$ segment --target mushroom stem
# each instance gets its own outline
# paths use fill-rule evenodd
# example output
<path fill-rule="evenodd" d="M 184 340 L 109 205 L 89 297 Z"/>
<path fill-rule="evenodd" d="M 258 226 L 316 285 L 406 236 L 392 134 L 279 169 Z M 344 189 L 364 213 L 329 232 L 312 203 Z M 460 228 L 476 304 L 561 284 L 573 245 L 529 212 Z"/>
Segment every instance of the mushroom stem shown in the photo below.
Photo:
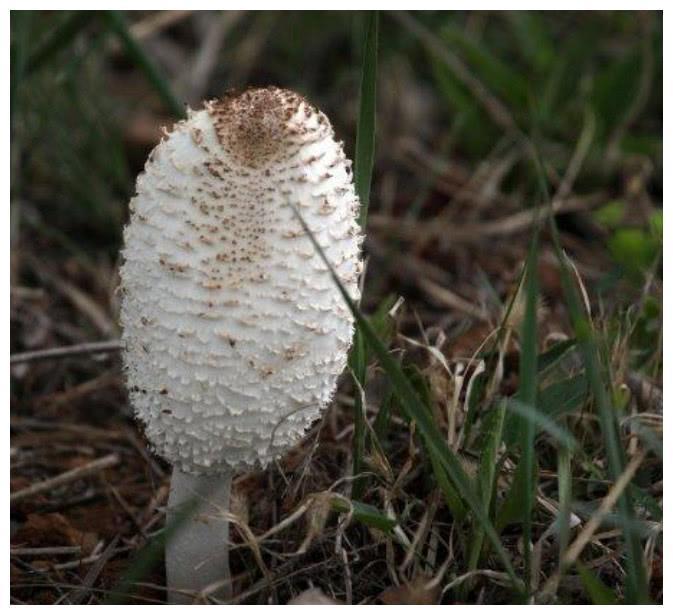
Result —
<path fill-rule="evenodd" d="M 209 595 L 219 600 L 227 600 L 231 594 L 228 550 L 229 546 L 228 521 L 224 513 L 228 511 L 232 476 L 230 472 L 212 476 L 190 475 L 173 468 L 168 504 L 167 523 L 169 530 L 166 547 L 166 572 L 169 604 L 189 604 L 195 602 L 191 596 L 176 590 L 198 593 L 213 585 L 222 584 Z M 187 513 L 180 513 L 187 508 Z"/>

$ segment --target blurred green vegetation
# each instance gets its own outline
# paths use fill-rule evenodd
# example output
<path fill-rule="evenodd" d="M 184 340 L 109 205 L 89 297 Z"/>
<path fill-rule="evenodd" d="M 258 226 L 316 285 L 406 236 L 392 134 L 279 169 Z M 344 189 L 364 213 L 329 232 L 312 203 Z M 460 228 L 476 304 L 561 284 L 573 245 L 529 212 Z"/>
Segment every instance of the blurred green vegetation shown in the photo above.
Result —
<path fill-rule="evenodd" d="M 381 14 L 380 73 L 382 81 L 394 80 L 398 96 L 430 97 L 432 146 L 442 149 L 448 134 L 452 155 L 474 166 L 511 137 L 488 107 L 495 101 L 523 134 L 537 134 L 543 160 L 560 177 L 569 163 L 583 125 L 592 122 L 590 150 L 576 183 L 578 190 L 618 183 L 624 159 L 645 159 L 650 167 L 647 180 L 654 195 L 662 194 L 662 22 L 660 13 L 614 12 L 425 12 L 406 15 L 425 32 L 421 35 L 391 13 Z M 112 255 L 118 247 L 126 205 L 145 152 L 134 151 L 125 140 L 132 113 L 147 107 L 165 120 L 173 113 L 144 71 L 141 58 L 120 50 L 118 33 L 107 13 L 11 12 L 13 200 L 30 202 L 35 207 L 24 223 L 62 230 L 81 250 L 106 250 Z M 229 88 L 252 84 L 276 83 L 305 92 L 333 116 L 352 156 L 363 22 L 359 15 L 346 12 L 245 13 L 228 35 L 204 94 L 212 97 Z M 656 241 L 646 224 L 639 231 L 614 229 L 609 248 L 618 264 L 639 268 L 651 264 Z M 508 173 L 504 183 L 526 204 L 538 185 L 528 163 L 521 161 Z M 181 99 L 176 76 L 150 44 L 139 47 L 177 101 Z M 185 20 L 168 29 L 175 46 L 189 51 L 199 46 L 198 31 Z M 480 97 L 455 67 L 434 51 L 433 43 L 440 43 L 484 89 Z M 379 139 L 382 148 L 390 148 L 395 128 L 381 124 Z M 391 108 L 390 89 L 381 88 L 378 112 Z M 245 55 L 253 54 L 252 65 L 243 71 Z M 141 15 L 129 14 L 124 19 L 137 21 Z"/>

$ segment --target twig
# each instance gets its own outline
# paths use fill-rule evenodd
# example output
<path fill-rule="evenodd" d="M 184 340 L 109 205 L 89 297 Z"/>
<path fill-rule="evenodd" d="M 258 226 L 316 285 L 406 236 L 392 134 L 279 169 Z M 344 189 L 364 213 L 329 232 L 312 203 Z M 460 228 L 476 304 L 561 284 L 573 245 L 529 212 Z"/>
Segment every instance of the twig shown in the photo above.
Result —
<path fill-rule="evenodd" d="M 441 594 L 443 596 L 448 591 L 461 584 L 465 581 L 475 576 L 484 576 L 502 585 L 507 586 L 511 584 L 509 577 L 504 573 L 492 570 L 474 570 L 457 577 L 453 580 L 443 587 Z"/>
<path fill-rule="evenodd" d="M 10 556 L 17 557 L 27 557 L 47 555 L 73 555 L 81 553 L 81 546 L 59 546 L 57 547 L 40 547 L 36 548 L 32 547 L 18 548 L 10 548 Z"/>
<path fill-rule="evenodd" d="M 68 281 L 62 278 L 38 258 L 31 254 L 23 257 L 28 260 L 34 272 L 39 279 L 56 290 L 65 298 L 105 337 L 113 335 L 117 330 L 117 325 L 103 308 L 84 292 Z"/>
<path fill-rule="evenodd" d="M 629 372 L 626 377 L 626 383 L 636 399 L 639 409 L 641 413 L 651 410 L 655 414 L 662 415 L 663 411 L 663 391 L 639 373 L 635 372 Z"/>
<path fill-rule="evenodd" d="M 491 321 L 488 312 L 464 299 L 454 292 L 427 279 L 419 279 L 417 283 L 422 290 L 438 303 L 451 309 L 459 311 L 475 319 L 488 323 Z"/>
<path fill-rule="evenodd" d="M 27 418 L 12 416 L 10 419 L 10 425 L 11 429 L 37 430 L 50 431 L 48 430 L 67 432 L 78 435 L 88 439 L 121 440 L 126 440 L 126 435 L 115 430 L 98 428 L 85 425 L 66 423 L 55 421 L 42 420 L 33 418 Z"/>
<path fill-rule="evenodd" d="M 581 132 L 574 150 L 563 177 L 553 198 L 552 203 L 552 207 L 556 207 L 556 203 L 559 203 L 570 195 L 573 186 L 578 176 L 591 147 L 595 135 L 596 121 L 593 112 L 587 111 L 585 114 L 585 121 Z"/>
<path fill-rule="evenodd" d="M 194 12 L 191 10 L 160 10 L 136 22 L 129 26 L 129 30 L 135 39 L 141 41 L 170 27 L 190 16 Z"/>
<path fill-rule="evenodd" d="M 53 393 L 48 393 L 34 397 L 36 404 L 43 404 L 52 408 L 70 404 L 77 400 L 88 396 L 120 385 L 120 378 L 117 370 L 113 371 L 111 370 L 105 372 L 99 376 L 72 387 L 66 390 Z"/>
<path fill-rule="evenodd" d="M 122 347 L 122 342 L 119 340 L 108 340 L 110 341 L 91 342 L 62 347 L 17 353 L 11 355 L 10 360 L 11 365 L 51 359 L 57 359 L 65 357 L 87 354 L 107 353 L 119 351 Z"/>
<path fill-rule="evenodd" d="M 572 198 L 554 201 L 551 206 L 539 210 L 529 209 L 489 222 L 462 225 L 452 227 L 449 234 L 452 244 L 463 243 L 469 243 L 492 237 L 501 237 L 511 235 L 525 230 L 534 224 L 537 219 L 541 220 L 560 213 L 567 213 L 589 209 L 605 202 L 605 195 L 601 192 L 581 198 Z M 380 215 L 371 215 L 369 223 L 371 228 L 408 240 L 416 240 L 419 236 L 424 237 L 440 238 L 447 235 L 447 226 L 437 224 L 437 220 L 408 222 L 404 220 Z"/>
<path fill-rule="evenodd" d="M 98 557 L 91 568 L 87 573 L 83 581 L 82 587 L 74 592 L 70 600 L 71 604 L 81 604 L 89 594 L 95 582 L 101 573 L 105 565 L 115 554 L 116 547 L 120 539 L 119 533 L 112 540 L 105 549 Z"/>
<path fill-rule="evenodd" d="M 192 62 L 183 78 L 184 92 L 191 102 L 198 103 L 207 91 L 208 81 L 220 57 L 220 51 L 225 39 L 229 33 L 240 21 L 245 14 L 245 11 L 228 11 L 223 14 L 211 15 L 206 16 L 210 21 L 201 46 L 195 54 Z"/>
<path fill-rule="evenodd" d="M 40 588 L 48 588 L 52 591 L 54 588 L 65 589 L 72 589 L 77 590 L 82 586 L 69 583 L 63 583 L 50 581 L 48 582 L 11 583 L 10 587 L 19 589 Z M 154 604 L 160 604 L 165 605 L 165 601 L 155 600 L 145 596 L 136 594 L 122 593 L 114 592 L 108 589 L 91 588 L 90 592 L 102 595 L 102 596 L 113 595 L 119 597 L 133 598 L 137 601 L 143 601 Z M 155 587 L 150 583 L 135 583 L 141 587 Z"/>
<path fill-rule="evenodd" d="M 10 497 L 10 503 L 15 503 L 26 498 L 55 488 L 113 466 L 119 463 L 120 459 L 118 455 L 113 453 L 84 465 L 36 484 L 11 494 Z"/>

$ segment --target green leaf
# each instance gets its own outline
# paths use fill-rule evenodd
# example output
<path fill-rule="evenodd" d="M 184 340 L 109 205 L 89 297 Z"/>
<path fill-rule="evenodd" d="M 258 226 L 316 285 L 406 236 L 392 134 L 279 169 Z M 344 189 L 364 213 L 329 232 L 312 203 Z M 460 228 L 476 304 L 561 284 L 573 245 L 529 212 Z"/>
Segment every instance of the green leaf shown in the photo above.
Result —
<path fill-rule="evenodd" d="M 655 522 L 663 523 L 663 511 L 657 500 L 651 494 L 637 486 L 633 484 L 632 488 L 634 497 L 634 503 L 639 506 L 642 506 L 650 515 Z"/>
<path fill-rule="evenodd" d="M 538 429 L 544 431 L 552 437 L 561 445 L 572 450 L 577 449 L 577 442 L 570 432 L 556 423 L 551 419 L 541 412 L 535 407 L 524 403 L 517 399 L 507 399 L 506 404 L 507 410 L 513 412 L 524 420 L 526 425 L 531 427 L 535 434 Z"/>
<path fill-rule="evenodd" d="M 391 407 L 393 399 L 393 391 L 388 380 L 386 378 L 385 388 L 385 392 L 382 398 L 376 418 L 374 420 L 372 427 L 379 441 L 384 441 L 387 436 L 390 423 L 390 419 Z"/>
<path fill-rule="evenodd" d="M 538 357 L 538 371 L 543 372 L 554 365 L 570 350 L 576 345 L 576 339 L 568 339 L 555 344 Z"/>
<path fill-rule="evenodd" d="M 485 370 L 476 376 L 472 382 L 472 386 L 467 403 L 467 413 L 465 419 L 464 431 L 465 435 L 465 441 L 469 441 L 472 428 L 476 421 L 478 416 L 478 412 L 486 390 L 489 376 Z"/>
<path fill-rule="evenodd" d="M 566 379 L 552 383 L 540 391 L 537 407 L 543 415 L 552 419 L 556 419 L 577 409 L 583 405 L 587 399 L 589 393 L 587 380 L 585 375 L 582 373 Z"/>
<path fill-rule="evenodd" d="M 583 585 L 593 604 L 598 605 L 617 605 L 617 600 L 614 591 L 605 585 L 593 572 L 578 561 L 575 565 L 579 574 Z"/>
<path fill-rule="evenodd" d="M 614 200 L 607 203 L 594 212 L 592 216 L 597 223 L 607 228 L 613 229 L 618 227 L 621 223 L 626 212 L 626 206 L 624 202 L 620 200 Z"/>
<path fill-rule="evenodd" d="M 636 272 L 642 271 L 651 265 L 658 252 L 657 244 L 653 239 L 645 230 L 637 228 L 620 228 L 615 231 L 612 237 L 608 239 L 608 248 L 612 256 L 616 262 L 624 267 L 627 271 Z"/>
<path fill-rule="evenodd" d="M 392 338 L 394 326 L 394 322 L 390 315 L 390 311 L 395 304 L 396 300 L 394 295 L 388 295 L 384 300 L 380 302 L 375 312 L 371 315 L 370 320 L 372 327 L 377 335 L 383 343 L 388 344 Z"/>
<path fill-rule="evenodd" d="M 500 135 L 500 131 L 495 125 L 490 117 L 479 105 L 475 105 L 473 96 L 464 85 L 445 64 L 428 51 L 428 60 L 438 90 L 442 97 L 444 103 L 455 118 L 454 123 L 456 131 L 460 138 L 462 145 L 473 158 L 485 156 L 493 146 Z"/>
<path fill-rule="evenodd" d="M 342 513 L 347 513 L 352 510 L 353 516 L 356 520 L 366 525 L 387 533 L 391 532 L 397 524 L 396 520 L 389 517 L 375 507 L 368 504 L 357 501 L 348 501 L 341 497 L 334 497 L 331 501 L 331 506 L 334 511 Z"/>
<path fill-rule="evenodd" d="M 485 515 L 489 515 L 497 478 L 498 454 L 502 440 L 505 415 L 505 403 L 500 403 L 484 423 L 484 437 L 477 479 L 479 493 Z M 470 542 L 470 552 L 468 564 L 468 570 L 476 570 L 484 539 L 484 532 L 480 526 L 475 524 L 472 540 Z"/>
<path fill-rule="evenodd" d="M 663 239 L 663 210 L 658 210 L 650 215 L 649 221 L 650 231 L 655 239 L 662 243 Z"/>

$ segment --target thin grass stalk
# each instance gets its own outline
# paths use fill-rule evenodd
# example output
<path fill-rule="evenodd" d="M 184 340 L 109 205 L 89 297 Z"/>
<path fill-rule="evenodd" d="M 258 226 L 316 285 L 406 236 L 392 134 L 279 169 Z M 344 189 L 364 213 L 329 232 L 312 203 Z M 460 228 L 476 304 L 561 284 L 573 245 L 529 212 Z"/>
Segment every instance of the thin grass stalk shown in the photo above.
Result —
<path fill-rule="evenodd" d="M 155 90 L 169 111 L 178 118 L 183 118 L 185 114 L 185 106 L 173 94 L 169 84 L 135 39 L 129 29 L 124 18 L 119 11 L 110 10 L 105 12 L 108 24 L 118 37 L 130 60 L 134 62 L 143 73 L 148 81 Z"/>
<path fill-rule="evenodd" d="M 360 91 L 360 102 L 357 126 L 354 179 L 356 192 L 360 201 L 359 223 L 364 233 L 366 225 L 373 169 L 375 145 L 377 58 L 378 44 L 378 12 L 372 11 L 367 13 L 364 34 Z M 354 402 L 353 471 L 353 476 L 358 476 L 362 473 L 366 433 L 365 425 L 366 409 L 363 404 L 363 395 L 356 394 Z M 367 348 L 359 329 L 356 329 L 353 350 L 350 357 L 351 370 L 357 381 L 356 386 L 364 390 L 366 378 Z M 352 494 L 355 499 L 361 498 L 365 487 L 365 478 L 358 478 L 353 482 Z"/>
<path fill-rule="evenodd" d="M 27 60 L 23 71 L 26 76 L 39 69 L 48 62 L 62 49 L 71 43 L 74 38 L 84 29 L 96 14 L 96 12 L 90 11 L 73 11 L 63 23 L 41 42 L 36 51 L 31 54 Z"/>
<path fill-rule="evenodd" d="M 363 60 L 360 87 L 359 108 L 357 127 L 354 176 L 355 188 L 360 201 L 359 223 L 362 229 L 366 228 L 373 170 L 375 147 L 376 117 L 376 91 L 378 44 L 378 11 L 370 11 L 366 17 L 365 36 L 363 46 Z"/>
<path fill-rule="evenodd" d="M 526 301 L 522 329 L 520 379 L 519 399 L 524 403 L 532 407 L 536 406 L 538 365 L 537 354 L 537 320 L 538 278 L 537 264 L 538 258 L 538 233 L 536 224 L 536 230 L 530 247 L 526 269 L 525 297 Z M 524 466 L 524 471 L 527 487 L 524 491 L 525 495 L 523 528 L 524 548 L 524 575 L 527 591 L 531 589 L 531 562 L 532 518 L 535 490 L 533 466 L 535 432 L 537 428 L 531 419 L 524 418 L 522 436 L 522 455 L 521 462 Z"/>

